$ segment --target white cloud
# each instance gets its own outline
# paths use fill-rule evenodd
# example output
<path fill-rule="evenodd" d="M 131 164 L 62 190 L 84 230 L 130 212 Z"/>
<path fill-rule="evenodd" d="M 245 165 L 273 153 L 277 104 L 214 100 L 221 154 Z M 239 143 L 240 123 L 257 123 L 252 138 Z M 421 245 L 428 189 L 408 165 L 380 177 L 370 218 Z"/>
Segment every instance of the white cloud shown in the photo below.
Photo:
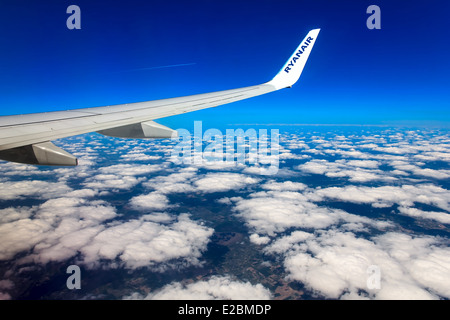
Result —
<path fill-rule="evenodd" d="M 195 188 L 192 184 L 192 180 L 197 176 L 198 168 L 188 167 L 177 170 L 179 171 L 168 175 L 163 175 L 155 177 L 143 183 L 143 186 L 155 190 L 159 193 L 166 194 L 184 192 L 190 192 L 195 190 Z"/>
<path fill-rule="evenodd" d="M 270 242 L 270 238 L 266 236 L 260 236 L 257 234 L 251 234 L 249 238 L 251 242 L 257 245 L 262 245 L 266 244 Z"/>
<path fill-rule="evenodd" d="M 302 154 L 302 155 L 292 153 L 288 150 L 289 151 L 285 151 L 279 154 L 279 159 L 296 159 L 298 160 L 311 158 L 311 156 Z"/>
<path fill-rule="evenodd" d="M 305 172 L 317 174 L 324 174 L 325 172 L 329 170 L 329 162 L 325 160 L 313 160 L 298 166 L 298 169 Z"/>
<path fill-rule="evenodd" d="M 102 190 L 103 189 L 111 189 L 113 190 L 118 189 L 127 190 L 132 188 L 142 181 L 146 181 L 144 177 L 137 178 L 133 176 L 124 176 L 109 174 L 99 174 L 85 180 L 87 181 L 83 185 L 89 188 Z"/>
<path fill-rule="evenodd" d="M 394 259 L 403 266 L 408 274 L 415 282 L 415 286 L 428 290 L 430 294 L 435 293 L 445 297 L 450 298 L 450 263 L 450 249 L 444 239 L 429 236 L 413 237 L 409 235 L 398 233 L 388 233 L 375 238 L 375 242 Z M 384 293 L 388 296 L 393 294 L 386 289 Z M 389 272 L 388 267 L 384 272 Z"/>
<path fill-rule="evenodd" d="M 162 170 L 162 166 L 158 164 L 151 165 L 149 164 L 145 165 L 127 164 L 119 164 L 111 166 L 100 168 L 100 172 L 104 174 L 112 174 L 124 176 L 130 176 L 146 174 L 156 172 Z"/>
<path fill-rule="evenodd" d="M 335 199 L 355 203 L 378 204 L 391 205 L 395 203 L 405 207 L 411 207 L 417 202 L 432 205 L 450 212 L 450 191 L 431 184 L 423 184 L 419 185 L 404 185 L 399 187 L 395 186 L 370 187 L 358 186 L 334 187 L 318 189 L 307 196 L 314 201 L 322 201 L 325 199 Z"/>
<path fill-rule="evenodd" d="M 121 155 L 121 158 L 127 161 L 143 161 L 156 160 L 160 160 L 161 158 L 161 156 L 150 155 L 143 153 L 126 153 L 128 154 Z"/>
<path fill-rule="evenodd" d="M 18 253 L 23 251 L 32 249 L 34 245 L 44 240 L 47 232 L 51 230 L 51 224 L 45 221 L 34 221 L 28 218 L 13 221 L 0 225 L 0 260 L 8 260 L 13 258 Z"/>
<path fill-rule="evenodd" d="M 17 253 L 31 251 L 30 255 L 23 259 L 43 263 L 50 261 L 60 261 L 76 255 L 78 248 L 89 241 L 91 237 L 103 228 L 101 223 L 116 216 L 116 210 L 103 201 L 89 201 L 85 199 L 67 197 L 51 199 L 38 206 L 30 207 L 11 208 L 1 210 L 3 224 L 0 225 L 0 260 L 12 259 Z"/>
<path fill-rule="evenodd" d="M 371 160 L 352 160 L 348 161 L 344 160 L 338 160 L 334 162 L 329 162 L 326 160 L 316 160 L 316 159 L 300 165 L 296 167 L 301 171 L 316 174 L 322 174 L 331 177 L 348 177 L 351 182 L 364 182 L 378 180 L 395 180 L 395 177 L 391 177 L 381 170 L 377 169 L 380 164 L 379 162 Z"/>
<path fill-rule="evenodd" d="M 336 220 L 336 216 L 326 208 L 320 208 L 307 201 L 303 195 L 293 192 L 261 192 L 256 194 L 252 194 L 250 199 L 243 199 L 236 202 L 235 209 L 238 213 L 237 215 L 245 220 L 247 225 L 258 233 L 272 236 L 276 233 L 280 233 L 291 227 L 296 227 L 313 228 L 317 227 L 322 228 L 332 225 Z"/>
<path fill-rule="evenodd" d="M 169 203 L 168 198 L 164 195 L 157 192 L 152 192 L 152 193 L 136 196 L 131 199 L 130 204 L 134 209 L 139 210 L 160 210 L 165 209 L 169 207 Z"/>
<path fill-rule="evenodd" d="M 265 252 L 270 253 L 281 254 L 290 251 L 294 250 L 298 250 L 300 248 L 297 246 L 302 246 L 301 242 L 302 244 L 306 240 L 315 236 L 313 234 L 302 231 L 293 231 L 290 235 L 281 237 L 276 240 L 269 246 L 264 249 Z"/>
<path fill-rule="evenodd" d="M 369 160 L 350 160 L 346 162 L 347 165 L 357 167 L 370 168 L 375 169 L 379 167 L 380 166 L 380 162 L 379 161 Z"/>
<path fill-rule="evenodd" d="M 0 182 L 0 200 L 12 200 L 21 199 L 29 197 L 48 199 L 62 195 L 73 190 L 64 183 L 58 182 L 50 182 L 37 180 L 33 180 L 29 181 L 25 180 L 23 181 L 12 181 Z"/>
<path fill-rule="evenodd" d="M 236 173 L 209 173 L 204 177 L 199 179 L 194 182 L 194 185 L 198 191 L 201 191 L 206 193 L 217 192 L 222 192 L 232 190 L 237 190 L 252 184 L 259 182 L 259 179 Z"/>
<path fill-rule="evenodd" d="M 39 176 L 50 176 L 53 172 L 50 170 L 46 170 L 37 166 L 33 165 L 24 164 L 11 162 L 6 162 L 0 159 L 0 171 L 4 177 L 26 177 L 38 175 Z"/>
<path fill-rule="evenodd" d="M 268 300 L 272 298 L 271 292 L 260 284 L 253 285 L 249 282 L 235 281 L 231 280 L 229 277 L 219 276 L 214 276 L 207 280 L 197 281 L 197 282 L 186 284 L 176 282 L 168 285 L 157 291 L 149 293 L 146 297 L 136 293 L 124 298 L 126 299 L 168 300 Z"/>
<path fill-rule="evenodd" d="M 23 219 L 27 219 L 31 216 L 32 212 L 31 213 L 32 210 L 28 207 L 18 207 L 16 208 L 12 207 L 8 207 L 10 208 L 2 209 L 0 211 L 0 223 L 3 224 L 14 221 Z"/>
<path fill-rule="evenodd" d="M 404 171 L 408 171 L 415 175 L 433 178 L 436 179 L 448 179 L 450 176 L 450 170 L 439 170 L 428 168 L 421 168 L 420 166 L 416 165 L 417 164 L 423 165 L 423 163 L 417 163 L 416 164 L 409 162 L 405 161 L 393 161 L 389 164 L 391 165 L 398 170 Z"/>
<path fill-rule="evenodd" d="M 387 146 L 383 147 L 375 147 L 371 149 L 377 151 L 384 153 L 401 154 L 415 153 L 418 151 L 414 149 L 416 148 L 410 147 L 400 147 L 390 146 Z"/>
<path fill-rule="evenodd" d="M 170 224 L 158 224 L 148 220 L 144 217 L 115 225 L 110 226 L 95 236 L 88 245 L 82 247 L 80 250 L 83 255 L 83 262 L 90 267 L 96 267 L 101 259 L 106 259 L 112 261 L 119 259 L 124 267 L 133 269 L 146 266 L 150 266 L 175 259 L 181 259 L 188 264 L 199 264 L 199 259 L 201 256 L 201 252 L 205 250 L 210 237 L 214 230 L 201 225 L 190 219 L 187 214 L 183 214 L 178 217 L 176 221 Z"/>
<path fill-rule="evenodd" d="M 404 207 L 399 207 L 398 209 L 400 213 L 409 216 L 417 218 L 430 219 L 435 220 L 441 223 L 448 224 L 450 224 L 450 214 L 444 212 L 428 211 L 424 211 L 416 208 Z"/>
<path fill-rule="evenodd" d="M 384 228 L 390 225 L 385 222 L 377 222 L 361 216 L 353 215 L 341 210 L 327 208 L 318 206 L 310 201 L 305 195 L 297 192 L 285 191 L 281 192 L 277 191 L 270 191 L 266 192 L 259 192 L 251 194 L 249 199 L 236 198 L 234 208 L 237 212 L 237 216 L 243 218 L 248 226 L 257 233 L 271 236 L 283 232 L 292 227 L 303 228 L 326 228 L 338 223 L 347 223 L 347 227 L 351 228 L 360 223 L 366 223 L 380 228 Z"/>
<path fill-rule="evenodd" d="M 302 233 L 297 232 L 278 240 L 271 246 L 267 248 L 266 252 L 278 255 L 285 254 L 284 264 L 290 278 L 301 282 L 320 295 L 330 298 L 352 299 L 361 298 L 384 299 L 437 299 L 438 295 L 446 297 L 450 297 L 450 279 L 447 274 L 450 270 L 449 248 L 445 247 L 439 240 L 431 237 L 419 237 L 413 238 L 407 235 L 391 232 L 371 239 L 358 238 L 353 233 L 334 230 L 318 231 L 314 234 Z M 371 275 L 368 271 L 370 266 L 377 266 L 380 271 L 380 288 L 369 288 L 368 281 Z"/>
<path fill-rule="evenodd" d="M 80 197 L 84 195 L 93 195 L 92 190 L 79 190 L 71 193 L 72 197 L 57 198 L 48 200 L 41 205 L 30 207 L 9 208 L 0 210 L 1 219 L 0 230 L 0 260 L 8 260 L 13 258 L 19 253 L 26 253 L 15 263 L 19 265 L 31 262 L 45 264 L 51 261 L 63 261 L 74 257 L 89 267 L 116 266 L 116 261 L 120 261 L 119 265 L 129 268 L 152 266 L 179 259 L 183 265 L 199 264 L 202 251 L 206 250 L 206 246 L 214 230 L 190 219 L 186 213 L 174 218 L 166 213 L 158 213 L 142 216 L 138 219 L 126 221 L 113 220 L 117 217 L 116 209 L 101 200 L 90 200 Z M 159 201 L 165 206 L 167 201 Z"/>
<path fill-rule="evenodd" d="M 450 170 L 438 170 L 427 168 L 417 168 L 413 170 L 413 173 L 420 176 L 424 176 L 433 178 L 438 179 L 446 179 L 450 178 Z"/>
<path fill-rule="evenodd" d="M 117 189 L 124 190 L 130 189 L 147 179 L 144 175 L 160 171 L 164 168 L 163 166 L 158 164 L 150 165 L 122 164 L 118 164 L 112 166 L 102 167 L 97 171 L 101 172 L 95 175 L 93 171 L 83 184 L 89 188 L 101 190 L 113 190 Z"/>
<path fill-rule="evenodd" d="M 305 184 L 297 182 L 287 181 L 281 182 L 277 182 L 272 180 L 268 182 L 261 186 L 263 189 L 277 191 L 299 191 L 304 190 L 308 187 Z"/>
<path fill-rule="evenodd" d="M 143 183 L 145 187 L 153 189 L 157 192 L 163 194 L 186 192 L 200 192 L 209 193 L 243 189 L 247 186 L 258 183 L 261 179 L 254 178 L 241 173 L 219 172 L 210 172 L 204 175 L 198 174 L 198 169 L 195 167 L 188 167 L 178 170 L 180 171 L 164 176 L 159 176 L 151 179 Z"/>

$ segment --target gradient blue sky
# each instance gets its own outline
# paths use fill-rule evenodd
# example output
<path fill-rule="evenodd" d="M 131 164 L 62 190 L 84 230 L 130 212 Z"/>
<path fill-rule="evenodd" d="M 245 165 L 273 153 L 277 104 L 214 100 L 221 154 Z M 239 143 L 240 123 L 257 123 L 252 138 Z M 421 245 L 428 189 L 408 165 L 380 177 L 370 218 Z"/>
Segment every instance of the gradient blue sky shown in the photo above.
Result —
<path fill-rule="evenodd" d="M 189 128 L 194 120 L 203 120 L 208 126 L 261 123 L 409 124 L 413 123 L 450 125 L 450 64 L 449 60 L 450 40 L 450 1 L 285 1 L 281 0 L 173 1 L 34 1 L 3 0 L 0 5 L 0 36 L 2 47 L 0 54 L 0 114 L 5 115 L 108 105 L 166 98 L 234 88 L 266 82 L 274 76 L 310 29 L 321 28 L 321 32 L 300 80 L 293 88 L 220 107 L 164 119 L 159 122 L 178 128 Z M 381 7 L 381 30 L 368 30 L 366 9 L 371 3 Z M 81 9 L 81 30 L 68 30 L 66 7 L 76 3 Z"/>

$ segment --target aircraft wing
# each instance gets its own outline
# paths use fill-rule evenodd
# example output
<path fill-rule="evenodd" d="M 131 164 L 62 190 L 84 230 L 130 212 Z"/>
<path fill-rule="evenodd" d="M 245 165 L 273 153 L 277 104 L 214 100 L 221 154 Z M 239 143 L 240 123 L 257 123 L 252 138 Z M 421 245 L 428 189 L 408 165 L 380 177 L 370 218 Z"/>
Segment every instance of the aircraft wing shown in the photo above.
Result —
<path fill-rule="evenodd" d="M 155 122 L 153 120 L 221 105 L 249 98 L 292 86 L 299 78 L 318 35 L 320 28 L 310 31 L 279 72 L 271 81 L 258 85 L 234 89 L 175 98 L 100 107 L 78 109 L 21 115 L 0 116 L 0 159 L 22 163 L 46 165 L 61 165 L 66 166 L 77 165 L 77 158 L 51 143 L 52 140 L 92 132 L 98 132 L 105 135 L 126 138 L 169 138 L 178 136 L 176 131 Z"/>

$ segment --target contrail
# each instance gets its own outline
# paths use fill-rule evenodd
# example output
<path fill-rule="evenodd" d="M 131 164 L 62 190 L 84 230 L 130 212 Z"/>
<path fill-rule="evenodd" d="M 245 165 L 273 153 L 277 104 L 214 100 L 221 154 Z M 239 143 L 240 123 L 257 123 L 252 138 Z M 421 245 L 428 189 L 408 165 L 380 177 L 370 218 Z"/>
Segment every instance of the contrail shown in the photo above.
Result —
<path fill-rule="evenodd" d="M 181 64 L 177 64 L 161 66 L 157 66 L 144 68 L 130 69 L 121 71 L 113 72 L 115 73 L 126 72 L 130 72 L 148 70 L 152 70 L 157 69 L 168 68 L 184 66 L 194 65 L 197 63 L 185 63 Z"/>
<path fill-rule="evenodd" d="M 150 67 L 146 68 L 132 69 L 132 71 L 145 70 L 159 69 L 163 68 L 167 68 L 183 66 L 195 65 L 197 63 L 185 63 L 183 64 L 175 64 L 171 65 L 161 66 Z"/>

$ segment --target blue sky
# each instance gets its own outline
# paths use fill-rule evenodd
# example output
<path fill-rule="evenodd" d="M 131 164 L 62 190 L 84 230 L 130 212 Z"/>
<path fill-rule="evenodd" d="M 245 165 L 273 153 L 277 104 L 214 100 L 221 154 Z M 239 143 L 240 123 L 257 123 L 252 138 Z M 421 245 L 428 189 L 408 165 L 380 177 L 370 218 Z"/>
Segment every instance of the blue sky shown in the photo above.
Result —
<path fill-rule="evenodd" d="M 3 49 L 0 54 L 0 99 L 2 115 L 59 110 L 151 100 L 234 88 L 261 83 L 272 79 L 310 28 L 321 28 L 321 32 L 301 78 L 293 88 L 225 106 L 161 120 L 160 122 L 178 128 L 192 126 L 193 120 L 203 120 L 207 126 L 238 124 L 298 123 L 373 124 L 448 124 L 450 120 L 449 104 L 450 98 L 450 63 L 448 59 L 450 31 L 448 17 L 450 6 L 448 1 L 219 1 L 62 1 L 10 1 L 0 4 L 0 37 Z M 76 3 L 81 9 L 81 30 L 68 30 L 66 7 Z M 375 3 L 381 8 L 381 30 L 368 30 L 366 8 Z"/>

